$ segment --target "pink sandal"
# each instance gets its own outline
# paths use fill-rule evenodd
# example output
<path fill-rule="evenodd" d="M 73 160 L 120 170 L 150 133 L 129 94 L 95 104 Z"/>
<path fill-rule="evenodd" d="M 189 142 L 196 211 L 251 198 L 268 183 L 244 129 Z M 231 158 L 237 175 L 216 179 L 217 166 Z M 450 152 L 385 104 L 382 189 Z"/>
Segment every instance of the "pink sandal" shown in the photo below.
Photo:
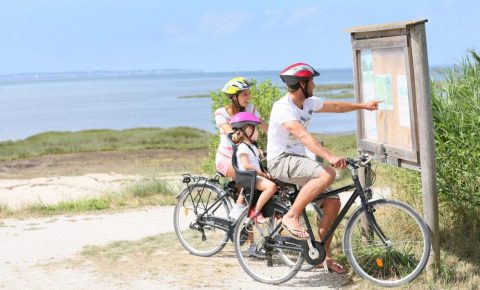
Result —
<path fill-rule="evenodd" d="M 266 218 L 263 215 L 261 211 L 255 212 L 253 208 L 251 208 L 249 212 L 249 218 L 253 220 L 256 224 L 264 224 L 262 223 L 266 222 Z"/>

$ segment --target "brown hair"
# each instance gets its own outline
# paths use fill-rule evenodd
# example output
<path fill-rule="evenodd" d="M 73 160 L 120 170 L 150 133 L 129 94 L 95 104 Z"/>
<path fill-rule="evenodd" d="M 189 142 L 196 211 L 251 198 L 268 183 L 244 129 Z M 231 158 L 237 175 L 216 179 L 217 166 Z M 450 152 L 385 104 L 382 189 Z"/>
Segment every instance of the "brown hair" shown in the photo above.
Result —
<path fill-rule="evenodd" d="M 296 91 L 300 88 L 300 81 L 299 83 L 292 85 L 287 84 L 287 88 L 288 92 L 291 92 L 292 93 Z"/>
<path fill-rule="evenodd" d="M 236 130 L 234 134 L 232 136 L 232 141 L 236 144 L 238 144 L 242 142 L 247 138 L 244 132 L 240 130 Z"/>
<path fill-rule="evenodd" d="M 230 116 L 234 116 L 236 114 L 240 112 L 232 101 L 229 105 L 225 106 L 227 112 Z"/>

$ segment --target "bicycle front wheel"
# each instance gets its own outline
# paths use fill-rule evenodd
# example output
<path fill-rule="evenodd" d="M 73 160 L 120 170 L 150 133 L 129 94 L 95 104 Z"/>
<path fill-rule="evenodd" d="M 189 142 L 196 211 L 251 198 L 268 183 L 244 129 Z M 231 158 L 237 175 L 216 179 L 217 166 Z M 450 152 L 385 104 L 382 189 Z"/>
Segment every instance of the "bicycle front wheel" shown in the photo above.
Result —
<path fill-rule="evenodd" d="M 386 241 L 382 241 L 369 225 L 365 212 L 362 208 L 357 209 L 348 222 L 345 231 L 343 243 L 344 252 L 356 273 L 364 278 L 382 286 L 393 287 L 410 282 L 418 276 L 426 265 L 430 251 L 430 239 L 428 227 L 414 209 L 402 202 L 390 200 L 376 200 L 369 203 L 374 218 L 380 230 L 384 234 Z"/>
<path fill-rule="evenodd" d="M 304 260 L 304 256 L 299 245 L 284 243 L 278 240 L 279 235 L 278 230 L 274 225 L 281 222 L 281 215 L 277 213 L 270 217 L 264 224 L 255 224 L 247 215 L 247 210 L 244 210 L 237 223 L 234 233 L 234 245 L 237 258 L 242 268 L 255 280 L 263 283 L 272 284 L 278 284 L 286 282 L 295 276 L 301 268 Z M 289 250 L 289 248 L 296 248 L 297 250 Z"/>
<path fill-rule="evenodd" d="M 198 184 L 185 189 L 179 198 L 174 210 L 174 226 L 177 237 L 185 249 L 194 255 L 206 257 L 212 256 L 222 250 L 225 246 L 229 238 L 228 233 L 228 228 L 230 225 L 229 214 L 231 206 L 229 200 L 224 196 L 224 192 L 216 186 L 208 184 Z"/>

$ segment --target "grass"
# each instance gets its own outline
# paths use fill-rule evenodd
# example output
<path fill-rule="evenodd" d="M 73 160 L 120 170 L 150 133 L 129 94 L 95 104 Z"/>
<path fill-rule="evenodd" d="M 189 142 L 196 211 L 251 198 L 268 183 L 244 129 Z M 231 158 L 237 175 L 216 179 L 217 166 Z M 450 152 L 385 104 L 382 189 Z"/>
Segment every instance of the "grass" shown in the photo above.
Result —
<path fill-rule="evenodd" d="M 332 99 L 345 99 L 354 98 L 353 88 L 353 84 L 335 84 L 331 85 L 316 85 L 314 95 L 319 95 L 317 96 L 322 97 Z"/>
<path fill-rule="evenodd" d="M 93 198 L 65 201 L 55 204 L 51 204 L 37 203 L 18 210 L 13 210 L 3 205 L 0 205 L 0 217 L 20 217 L 42 215 L 49 215 L 116 210 L 127 208 L 136 208 L 146 206 L 174 205 L 174 198 L 180 190 L 163 179 L 156 177 L 147 177 L 128 186 L 122 191 L 108 194 Z M 346 135 L 317 135 L 317 137 L 325 143 L 325 146 L 337 154 L 345 156 L 356 156 L 356 138 L 354 134 Z M 90 131 L 85 132 L 67 133 L 46 133 L 26 139 L 30 142 L 29 147 L 38 144 L 48 136 L 53 135 L 58 139 L 76 140 L 85 134 L 92 134 L 91 141 L 105 138 L 103 131 L 90 133 Z M 348 174 L 345 174 L 340 180 L 350 181 Z M 113 131 L 112 135 L 121 134 L 122 132 Z M 135 132 L 145 130 L 139 129 L 137 130 L 129 130 Z M 66 138 L 64 135 L 69 136 L 73 138 Z M 23 146 L 15 142 L 17 146 Z M 153 132 L 159 131 L 154 128 Z"/>
<path fill-rule="evenodd" d="M 139 208 L 147 206 L 155 206 L 174 205 L 176 196 L 180 191 L 180 189 L 163 179 L 153 177 L 142 179 L 126 187 L 122 190 L 118 192 L 113 192 L 108 194 L 93 198 L 64 201 L 54 204 L 36 203 L 20 209 L 14 210 L 3 205 L 0 206 L 0 217 L 11 217 L 46 216 L 62 214 L 71 214 L 91 212 L 100 212 L 110 210 L 118 210 L 130 208 Z"/>
<path fill-rule="evenodd" d="M 349 99 L 354 98 L 354 96 L 353 92 L 340 92 L 338 93 L 321 93 L 317 96 L 330 99 Z"/>
<path fill-rule="evenodd" d="M 331 152 L 339 156 L 354 158 L 358 156 L 356 141 L 356 134 L 314 134 L 315 137 Z M 345 171 L 337 171 L 337 178 L 332 185 L 333 188 L 337 188 L 351 183 L 352 182 L 350 173 L 344 170 Z"/>
<path fill-rule="evenodd" d="M 0 161 L 28 158 L 51 154 L 74 153 L 81 152 L 116 151 L 126 151 L 150 149 L 196 149 L 207 148 L 211 134 L 205 131 L 197 129 L 185 127 L 178 127 L 169 129 L 155 128 L 141 128 L 121 130 L 90 130 L 75 132 L 47 132 L 32 136 L 23 140 L 0 142 Z"/>
<path fill-rule="evenodd" d="M 353 84 L 332 84 L 318 85 L 318 83 L 315 87 L 315 90 L 318 91 L 324 91 L 341 90 L 353 90 Z"/>

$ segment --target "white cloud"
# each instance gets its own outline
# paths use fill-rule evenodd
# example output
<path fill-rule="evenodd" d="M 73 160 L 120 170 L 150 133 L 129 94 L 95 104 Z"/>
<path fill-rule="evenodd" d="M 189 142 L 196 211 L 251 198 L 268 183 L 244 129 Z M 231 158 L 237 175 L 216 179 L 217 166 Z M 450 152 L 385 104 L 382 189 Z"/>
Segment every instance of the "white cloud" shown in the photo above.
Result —
<path fill-rule="evenodd" d="M 253 15 L 247 13 L 239 12 L 234 12 L 224 15 L 213 15 L 209 14 L 203 15 L 200 19 L 200 28 L 203 33 L 213 34 L 222 36 L 237 32 L 253 18 Z"/>
<path fill-rule="evenodd" d="M 181 25 L 173 24 L 163 25 L 162 30 L 164 35 L 179 43 L 193 43 L 205 38 L 205 34 L 209 37 L 220 37 L 232 34 L 238 34 L 241 36 L 248 35 L 247 27 L 249 22 L 253 19 L 253 15 L 251 14 L 239 12 L 233 12 L 225 15 L 218 15 L 206 14 L 200 17 L 197 21 L 193 20 L 191 26 L 185 27 Z M 193 25 L 196 21 L 197 25 Z M 242 31 L 243 27 L 246 29 Z"/>
<path fill-rule="evenodd" d="M 170 25 L 165 25 L 163 28 L 163 32 L 164 34 L 177 42 L 182 43 L 191 43 L 195 42 L 197 38 L 196 39 L 195 35 L 187 31 L 182 27 L 177 25 L 173 25 L 169 24 Z"/>
<path fill-rule="evenodd" d="M 291 16 L 289 16 L 286 20 L 286 24 L 287 22 L 288 26 L 297 25 L 300 23 L 304 22 L 308 22 L 312 19 L 313 19 L 315 15 L 318 15 L 319 9 L 317 6 L 309 6 L 305 7 L 302 7 L 297 9 L 293 12 Z"/>
<path fill-rule="evenodd" d="M 304 6 L 296 9 L 292 11 L 286 12 L 282 10 L 269 10 L 265 11 L 265 15 L 263 19 L 263 25 L 261 25 L 262 30 L 269 31 L 280 29 L 301 27 L 302 24 L 309 24 L 310 24 L 320 18 L 321 11 L 318 6 Z M 309 26 L 305 25 L 305 29 Z"/>
<path fill-rule="evenodd" d="M 167 25 L 163 27 L 163 32 L 168 35 L 172 35 L 173 36 L 181 34 L 183 31 L 184 30 L 180 27 L 175 25 Z"/>
<path fill-rule="evenodd" d="M 267 10 L 265 13 L 265 17 L 263 18 L 264 22 L 265 23 L 261 26 L 262 30 L 271 31 L 269 30 L 274 30 L 279 27 L 283 21 L 284 15 L 283 11 L 279 10 Z"/>

